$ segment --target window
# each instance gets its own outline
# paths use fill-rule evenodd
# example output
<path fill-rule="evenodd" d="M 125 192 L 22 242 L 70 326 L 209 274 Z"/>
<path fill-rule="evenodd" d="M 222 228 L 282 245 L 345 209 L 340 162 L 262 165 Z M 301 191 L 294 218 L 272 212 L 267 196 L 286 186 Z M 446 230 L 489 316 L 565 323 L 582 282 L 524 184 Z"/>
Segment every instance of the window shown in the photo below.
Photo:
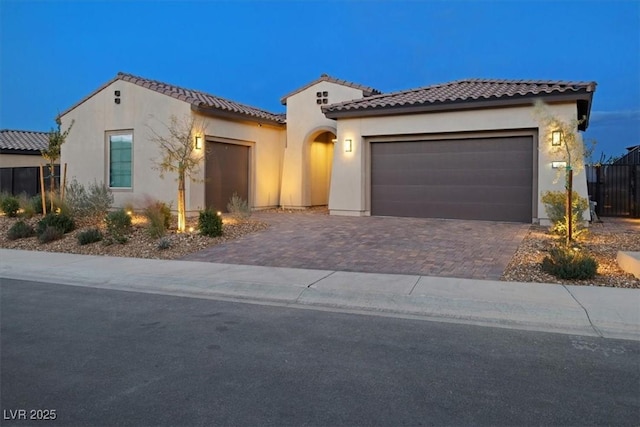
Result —
<path fill-rule="evenodd" d="M 112 134 L 108 136 L 108 163 L 109 174 L 108 179 L 110 188 L 132 188 L 132 152 L 133 136 L 130 132 L 126 134 Z"/>

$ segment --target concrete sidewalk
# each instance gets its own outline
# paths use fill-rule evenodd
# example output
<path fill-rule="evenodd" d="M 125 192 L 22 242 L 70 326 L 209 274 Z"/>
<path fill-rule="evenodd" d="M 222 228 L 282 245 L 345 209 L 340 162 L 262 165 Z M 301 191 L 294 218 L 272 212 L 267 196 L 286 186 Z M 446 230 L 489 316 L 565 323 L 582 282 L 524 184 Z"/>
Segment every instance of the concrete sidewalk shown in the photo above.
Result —
<path fill-rule="evenodd" d="M 468 323 L 489 326 L 636 340 L 640 340 L 640 290 L 474 280 L 410 275 L 395 275 L 192 262 L 94 256 L 0 249 L 0 278 L 22 279 L 107 289 L 272 304 L 294 307 L 324 309 L 375 314 L 416 317 L 439 321 Z"/>

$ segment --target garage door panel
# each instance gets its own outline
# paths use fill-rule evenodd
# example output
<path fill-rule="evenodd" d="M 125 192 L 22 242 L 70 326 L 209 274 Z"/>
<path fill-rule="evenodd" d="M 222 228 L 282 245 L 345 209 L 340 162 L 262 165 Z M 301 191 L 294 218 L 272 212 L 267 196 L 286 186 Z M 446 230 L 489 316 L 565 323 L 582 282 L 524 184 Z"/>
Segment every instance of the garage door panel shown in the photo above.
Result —
<path fill-rule="evenodd" d="M 371 210 L 373 215 L 404 216 L 496 220 L 530 222 L 532 215 L 533 137 L 515 137 L 441 140 L 433 141 L 371 142 Z"/>
<path fill-rule="evenodd" d="M 205 200 L 206 206 L 215 210 L 226 212 L 229 201 L 234 193 L 243 199 L 248 201 L 249 176 L 249 146 L 216 142 L 207 142 L 207 148 L 205 164 Z"/>
<path fill-rule="evenodd" d="M 456 203 L 461 204 L 467 202 L 490 204 L 498 203 L 503 204 L 513 203 L 514 199 L 517 200 L 523 191 L 529 191 L 527 186 L 517 187 L 516 186 L 496 188 L 491 186 L 468 186 L 444 185 L 442 186 L 378 186 L 372 195 L 376 200 L 397 203 L 423 203 L 427 204 L 438 203 Z"/>
<path fill-rule="evenodd" d="M 391 182 L 395 182 L 402 177 L 404 185 L 467 185 L 472 186 L 479 182 L 489 185 L 496 186 L 509 186 L 526 187 L 531 185 L 531 176 L 526 177 L 518 173 L 512 169 L 503 169 L 499 170 L 491 169 L 478 169 L 474 170 L 464 169 L 449 169 L 424 171 L 426 170 L 407 169 L 409 170 L 390 170 L 378 171 L 374 180 L 372 177 L 372 185 L 376 186 Z"/>

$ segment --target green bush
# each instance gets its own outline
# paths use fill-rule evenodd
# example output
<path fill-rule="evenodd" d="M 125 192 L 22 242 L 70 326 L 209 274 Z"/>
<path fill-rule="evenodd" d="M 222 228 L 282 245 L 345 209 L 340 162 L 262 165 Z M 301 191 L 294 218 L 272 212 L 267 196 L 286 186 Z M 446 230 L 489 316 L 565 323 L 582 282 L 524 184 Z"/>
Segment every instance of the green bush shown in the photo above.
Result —
<path fill-rule="evenodd" d="M 245 219 L 251 216 L 251 211 L 246 200 L 242 199 L 238 194 L 234 192 L 227 205 L 227 209 L 230 214 L 235 217 L 239 219 Z"/>
<path fill-rule="evenodd" d="M 109 244 L 115 242 L 122 244 L 126 243 L 128 240 L 128 234 L 131 230 L 131 218 L 123 208 L 109 213 L 105 216 L 106 230 L 106 237 L 105 241 Z"/>
<path fill-rule="evenodd" d="M 21 193 L 18 197 L 20 208 L 20 217 L 25 218 L 32 218 L 36 213 L 31 202 L 31 198 L 25 193 Z"/>
<path fill-rule="evenodd" d="M 77 182 L 74 178 L 66 187 L 65 200 L 69 208 L 73 215 L 81 217 L 87 217 L 100 218 L 105 216 L 112 205 L 114 200 L 113 195 L 108 187 L 104 183 L 95 181 L 86 188 L 81 184 Z"/>
<path fill-rule="evenodd" d="M 47 243 L 62 238 L 64 234 L 59 228 L 52 226 L 46 226 L 41 233 L 38 234 L 38 239 L 40 243 Z"/>
<path fill-rule="evenodd" d="M 78 244 L 84 245 L 100 241 L 103 239 L 103 236 L 99 229 L 95 228 L 93 228 L 80 232 L 77 236 Z"/>
<path fill-rule="evenodd" d="M 75 224 L 72 218 L 68 215 L 64 213 L 48 213 L 45 217 L 38 222 L 37 226 L 36 231 L 39 236 L 44 233 L 47 228 L 52 227 L 57 229 L 63 234 L 67 233 L 71 231 L 75 228 Z"/>
<path fill-rule="evenodd" d="M 215 210 L 207 209 L 199 212 L 198 227 L 200 231 L 200 234 L 210 237 L 217 237 L 222 235 L 222 219 L 220 215 L 219 216 Z"/>
<path fill-rule="evenodd" d="M 14 240 L 22 238 L 32 237 L 35 233 L 34 228 L 23 221 L 18 221 L 10 227 L 7 233 L 7 238 L 10 240 Z"/>
<path fill-rule="evenodd" d="M 144 209 L 143 213 L 147 220 L 147 231 L 151 238 L 158 238 L 163 237 L 170 225 L 172 216 L 170 207 L 166 203 L 159 201 L 154 201 L 149 203 Z"/>
<path fill-rule="evenodd" d="M 545 210 L 552 224 L 550 231 L 566 238 L 567 233 L 566 214 L 566 192 L 560 191 L 548 191 L 542 194 L 542 201 L 545 206 Z M 583 213 L 589 206 L 588 199 L 581 197 L 575 190 L 572 194 L 572 236 L 577 237 L 586 230 L 584 222 Z"/>
<path fill-rule="evenodd" d="M 0 207 L 7 217 L 16 217 L 19 209 L 20 209 L 20 204 L 18 198 L 10 195 L 2 198 Z"/>
<path fill-rule="evenodd" d="M 543 271 L 547 272 L 561 279 L 577 279 L 581 280 L 593 278 L 596 274 L 598 265 L 596 260 L 590 256 L 566 247 L 557 247 L 551 249 L 548 256 L 543 259 L 542 266 Z"/>
<path fill-rule="evenodd" d="M 172 246 L 172 242 L 170 238 L 165 236 L 158 240 L 157 247 L 159 250 L 164 250 L 168 249 Z"/>

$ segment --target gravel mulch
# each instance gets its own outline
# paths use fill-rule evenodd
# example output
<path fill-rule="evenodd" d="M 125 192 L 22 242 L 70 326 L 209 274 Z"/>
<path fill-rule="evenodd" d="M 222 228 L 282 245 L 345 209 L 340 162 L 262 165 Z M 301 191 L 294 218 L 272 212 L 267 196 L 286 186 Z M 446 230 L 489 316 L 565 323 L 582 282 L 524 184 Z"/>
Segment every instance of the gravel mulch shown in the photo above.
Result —
<path fill-rule="evenodd" d="M 151 238 L 148 234 L 142 218 L 134 215 L 132 231 L 129 235 L 128 243 L 106 245 L 100 242 L 80 246 L 76 236 L 81 232 L 90 228 L 94 228 L 95 224 L 89 221 L 78 223 L 76 230 L 65 235 L 62 239 L 43 244 L 39 243 L 36 237 L 20 239 L 12 241 L 7 238 L 7 231 L 18 219 L 1 216 L 0 221 L 0 248 L 57 252 L 91 255 L 100 255 L 160 259 L 179 259 L 190 253 L 196 252 L 210 246 L 236 239 L 247 234 L 266 229 L 268 225 L 262 222 L 249 219 L 245 220 L 239 220 L 232 218 L 223 218 L 223 235 L 215 238 L 203 236 L 196 231 L 181 233 L 177 233 L 177 224 L 174 216 L 174 223 L 164 236 L 171 241 L 171 246 L 167 249 L 158 249 L 159 239 Z M 197 218 L 187 218 L 187 230 L 197 228 Z M 41 217 L 35 217 L 24 221 L 34 226 Z"/>
<path fill-rule="evenodd" d="M 616 260 L 618 251 L 640 251 L 640 227 L 627 227 L 613 221 L 608 224 L 606 219 L 604 225 L 598 224 L 592 225 L 587 233 L 576 242 L 581 250 L 593 256 L 598 263 L 597 276 L 589 280 L 561 280 L 541 270 L 541 263 L 548 250 L 559 243 L 559 237 L 548 234 L 548 227 L 532 226 L 506 268 L 501 279 L 507 281 L 550 283 L 577 285 L 628 288 L 640 288 L 640 280 L 620 269 Z"/>
<path fill-rule="evenodd" d="M 578 243 L 582 250 L 594 256 L 598 263 L 598 273 L 594 279 L 581 281 L 560 280 L 542 271 L 540 264 L 550 248 L 558 243 L 558 237 L 548 234 L 548 227 L 532 226 L 503 273 L 501 280 L 508 281 L 548 283 L 629 288 L 640 288 L 640 280 L 620 269 L 616 260 L 618 250 L 640 251 L 640 224 L 628 227 L 615 222 L 603 225 L 593 225 L 588 232 Z M 241 220 L 230 217 L 223 217 L 223 236 L 216 238 L 202 236 L 196 232 L 177 233 L 175 220 L 166 236 L 171 242 L 171 247 L 163 250 L 158 248 L 158 239 L 149 238 L 142 217 L 133 217 L 133 230 L 126 244 L 105 245 L 99 242 L 81 246 L 77 241 L 77 234 L 95 225 L 90 222 L 79 223 L 76 230 L 53 242 L 40 244 L 35 237 L 11 241 L 7 239 L 7 230 L 19 219 L 0 216 L 0 248 L 47 251 L 92 255 L 101 255 L 161 259 L 177 259 L 211 246 L 239 238 L 245 235 L 267 229 L 269 224 L 251 219 Z M 311 211 L 272 210 L 286 214 L 305 213 L 327 214 L 326 209 L 318 209 Z M 197 228 L 197 218 L 189 218 L 187 228 Z M 24 220 L 34 226 L 40 217 Z"/>

